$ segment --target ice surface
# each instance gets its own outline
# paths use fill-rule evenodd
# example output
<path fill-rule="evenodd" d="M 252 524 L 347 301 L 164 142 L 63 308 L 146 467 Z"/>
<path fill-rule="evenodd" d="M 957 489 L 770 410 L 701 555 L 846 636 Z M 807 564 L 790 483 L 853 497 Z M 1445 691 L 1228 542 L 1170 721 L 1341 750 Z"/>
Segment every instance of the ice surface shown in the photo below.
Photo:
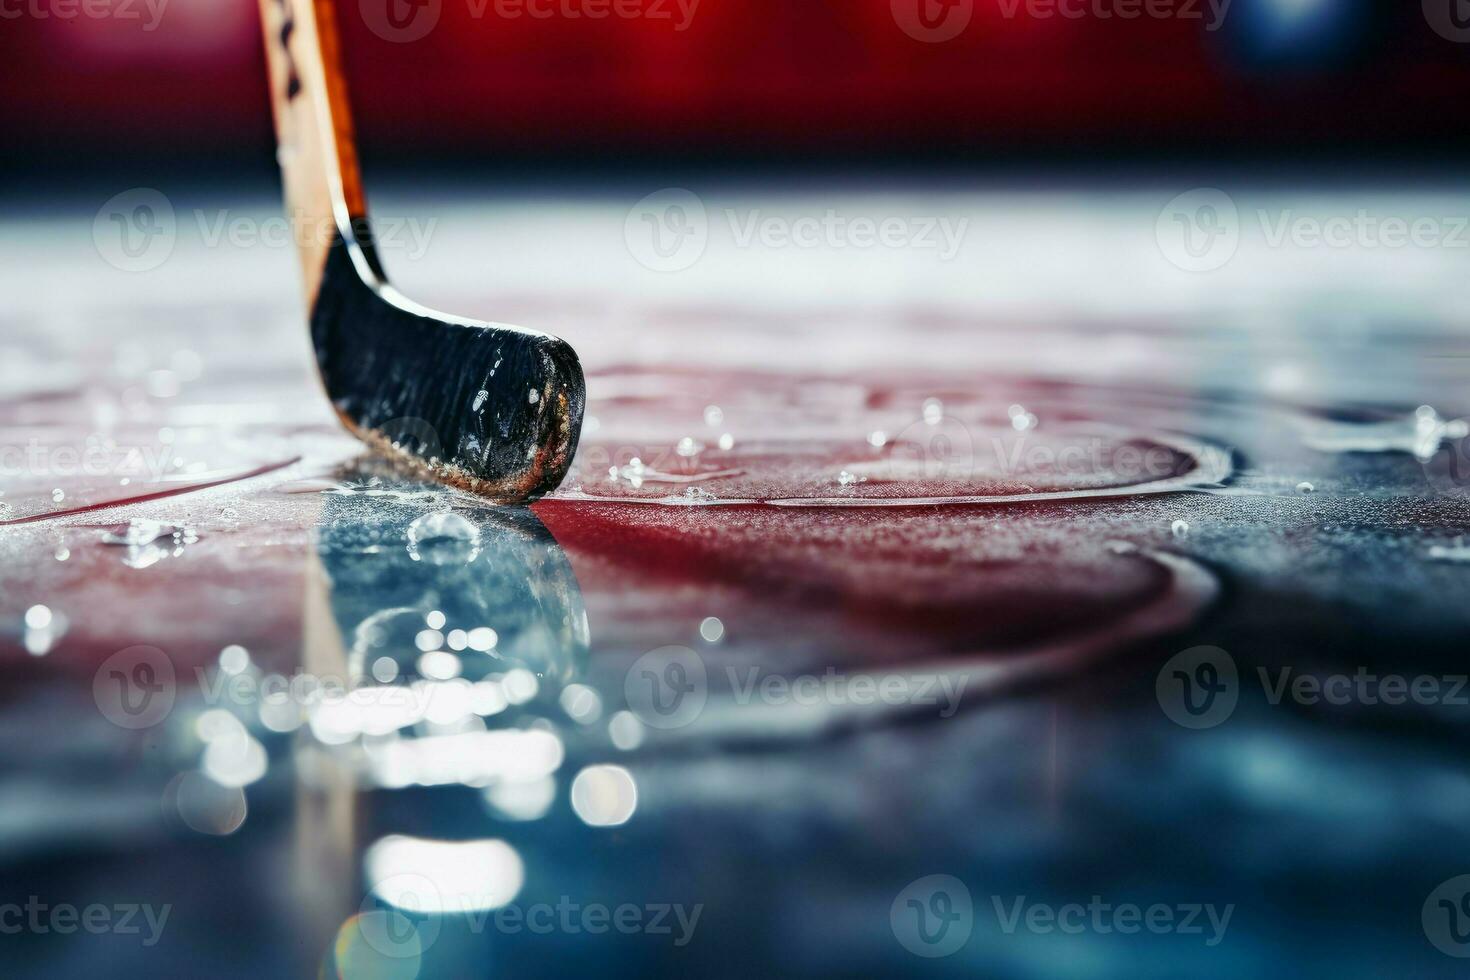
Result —
<path fill-rule="evenodd" d="M 534 204 L 462 209 L 423 264 L 388 268 L 426 302 L 566 334 L 588 368 L 589 416 L 574 476 L 533 511 L 504 511 L 364 462 L 314 385 L 290 254 L 188 248 L 153 275 L 114 278 L 89 252 L 90 217 L 30 230 L 23 287 L 5 313 L 0 601 L 6 775 L 0 853 L 18 894 L 57 880 L 34 869 L 67 860 L 66 900 L 174 902 L 169 941 L 152 950 L 69 946 L 80 962 L 168 975 L 227 933 L 235 958 L 211 975 L 312 975 L 354 911 L 384 914 L 363 885 L 383 854 L 407 854 L 444 901 L 476 898 L 461 865 L 506 872 L 520 902 L 704 902 L 697 941 L 677 951 L 650 937 L 476 933 L 447 918 L 418 975 L 545 974 L 873 975 L 910 973 L 920 963 L 895 943 L 888 908 L 908 882 L 940 871 L 966 880 L 983 910 L 993 896 L 1237 903 L 1221 948 L 1093 935 L 1081 946 L 981 926 L 951 965 L 964 974 L 1042 977 L 1083 961 L 1098 975 L 1236 975 L 1447 971 L 1419 929 L 1420 904 L 1466 853 L 1463 707 L 1269 703 L 1257 671 L 1463 674 L 1470 517 L 1463 418 L 1470 414 L 1459 351 L 1463 269 L 1454 256 L 1351 256 L 1337 269 L 1313 256 L 1244 254 L 1217 280 L 1174 274 L 1151 249 L 1153 198 L 935 198 L 993 232 L 964 270 L 857 256 L 716 255 L 684 277 L 641 276 L 621 248 L 622 221 L 633 198 L 565 210 Z M 1231 720 L 1206 732 L 1179 728 L 1160 709 L 1155 682 L 1169 657 L 1200 644 L 1228 649 L 1247 687 Z M 111 707 L 116 678 L 160 683 L 166 663 L 175 697 L 163 721 L 134 730 Z M 957 704 L 855 701 L 860 678 L 961 690 Z M 647 678 L 696 684 L 703 704 L 691 719 L 638 700 Z M 316 680 L 279 700 L 233 696 L 271 678 Z M 466 227 L 491 229 L 515 246 L 466 244 Z M 810 678 L 815 702 L 772 692 Z M 1067 293 L 1050 270 L 1065 260 L 1079 278 Z M 1084 243 L 1119 235 L 1090 268 Z"/>

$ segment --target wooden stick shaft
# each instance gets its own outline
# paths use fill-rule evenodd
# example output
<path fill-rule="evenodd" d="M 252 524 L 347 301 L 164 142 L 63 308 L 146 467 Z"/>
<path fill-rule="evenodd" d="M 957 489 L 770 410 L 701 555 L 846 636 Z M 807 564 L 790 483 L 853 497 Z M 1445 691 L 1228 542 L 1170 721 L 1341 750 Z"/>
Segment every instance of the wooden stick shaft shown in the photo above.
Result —
<path fill-rule="evenodd" d="M 288 217 L 297 236 L 309 309 L 315 304 L 334 231 L 350 237 L 350 221 L 366 216 L 338 38 L 333 0 L 260 0 L 271 96 Z"/>

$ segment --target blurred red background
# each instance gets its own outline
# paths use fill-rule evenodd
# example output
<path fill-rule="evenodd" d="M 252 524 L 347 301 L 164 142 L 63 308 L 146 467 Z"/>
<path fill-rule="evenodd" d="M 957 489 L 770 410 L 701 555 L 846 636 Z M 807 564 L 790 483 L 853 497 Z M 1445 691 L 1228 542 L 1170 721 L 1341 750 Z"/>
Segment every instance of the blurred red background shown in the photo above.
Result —
<path fill-rule="evenodd" d="M 1464 142 L 1468 46 L 1431 31 L 1418 2 L 1371 3 L 1366 0 L 1234 0 L 1216 31 L 1208 0 L 1186 0 L 1202 19 L 1005 16 L 1007 0 L 952 0 L 973 16 L 954 40 L 927 44 L 900 29 L 904 0 L 701 0 L 688 17 L 676 0 L 633 0 L 641 11 L 665 10 L 669 17 L 568 17 L 592 0 L 555 0 L 551 18 L 505 17 L 505 0 L 424 0 L 396 12 L 439 18 L 423 38 L 396 44 L 368 27 L 386 21 L 387 0 L 344 0 L 338 8 L 366 159 L 489 166 L 553 160 L 592 168 L 647 161 L 865 157 L 970 160 L 1048 152 L 1217 156 L 1239 152 L 1425 153 L 1452 150 Z M 47 171 L 99 170 L 129 158 L 195 166 L 270 165 L 271 138 L 256 7 L 222 0 L 167 0 L 153 30 L 144 0 L 98 0 L 114 17 L 24 16 L 65 0 L 4 0 L 1 121 L 12 138 L 8 166 Z M 1107 6 L 1120 0 L 1063 0 Z"/>

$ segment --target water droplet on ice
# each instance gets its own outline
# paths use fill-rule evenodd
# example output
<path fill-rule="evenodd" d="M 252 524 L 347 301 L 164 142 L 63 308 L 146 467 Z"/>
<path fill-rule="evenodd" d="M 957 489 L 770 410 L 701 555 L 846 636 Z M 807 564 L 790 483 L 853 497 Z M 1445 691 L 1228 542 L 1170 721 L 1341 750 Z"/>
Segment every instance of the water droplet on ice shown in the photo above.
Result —
<path fill-rule="evenodd" d="M 1034 414 L 1022 409 L 1022 410 L 1010 416 L 1013 429 L 1017 431 L 1024 431 L 1035 428 L 1037 424 L 1037 418 Z M 1020 408 L 1020 406 L 1011 406 L 1014 408 Z"/>
<path fill-rule="evenodd" d="M 941 421 L 944 411 L 943 403 L 938 398 L 929 398 L 924 401 L 922 408 L 922 415 L 923 419 L 927 424 L 936 425 Z"/>
<path fill-rule="evenodd" d="M 1313 493 L 1315 488 L 1313 483 L 1306 481 L 1301 481 L 1296 486 L 1296 490 L 1301 493 Z"/>
<path fill-rule="evenodd" d="M 711 405 L 704 409 L 703 417 L 706 425 L 713 427 L 717 426 L 723 421 L 724 415 L 723 411 L 719 406 Z"/>
<path fill-rule="evenodd" d="M 489 394 L 487 390 L 479 390 L 472 405 L 472 411 L 478 412 L 484 404 L 487 399 Z"/>
<path fill-rule="evenodd" d="M 24 615 L 25 630 L 23 642 L 27 652 L 34 656 L 40 656 L 49 652 L 57 640 L 66 632 L 67 624 L 66 617 L 59 613 L 54 613 L 47 605 L 37 604 L 28 608 Z"/>
<path fill-rule="evenodd" d="M 1181 519 L 1175 519 L 1171 525 L 1171 533 L 1177 538 L 1182 538 L 1188 535 L 1191 526 L 1185 521 Z"/>
<path fill-rule="evenodd" d="M 451 511 L 441 511 L 419 517 L 410 524 L 407 533 L 407 551 L 415 561 L 424 561 L 434 565 L 467 564 L 477 558 L 480 548 L 480 533 L 478 528 L 462 516 Z"/>
<path fill-rule="evenodd" d="M 53 501 L 58 503 L 63 501 L 65 498 L 65 492 L 60 488 L 55 488 L 51 493 Z"/>
<path fill-rule="evenodd" d="M 1007 412 L 1013 428 L 1017 431 L 1025 431 L 1036 427 L 1038 421 L 1036 416 L 1019 403 L 1008 406 Z"/>
<path fill-rule="evenodd" d="M 699 633 L 706 642 L 715 643 L 722 639 L 725 632 L 724 624 L 719 618 L 711 616 L 703 619 L 699 626 Z"/>
<path fill-rule="evenodd" d="M 121 525 L 104 532 L 102 542 L 108 545 L 135 547 L 142 547 L 154 542 L 167 531 L 171 534 L 174 529 L 152 520 L 133 518 L 125 525 Z"/>

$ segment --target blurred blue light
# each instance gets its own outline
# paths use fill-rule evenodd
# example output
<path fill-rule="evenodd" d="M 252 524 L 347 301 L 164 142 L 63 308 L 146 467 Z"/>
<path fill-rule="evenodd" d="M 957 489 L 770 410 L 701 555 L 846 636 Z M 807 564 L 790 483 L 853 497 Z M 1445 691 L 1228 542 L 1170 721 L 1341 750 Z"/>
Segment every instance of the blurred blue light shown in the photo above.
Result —
<path fill-rule="evenodd" d="M 1234 59 L 1246 66 L 1281 68 L 1319 68 L 1344 60 L 1353 53 L 1362 36 L 1366 18 L 1363 0 L 1235 0 L 1227 15 L 1223 31 Z"/>

